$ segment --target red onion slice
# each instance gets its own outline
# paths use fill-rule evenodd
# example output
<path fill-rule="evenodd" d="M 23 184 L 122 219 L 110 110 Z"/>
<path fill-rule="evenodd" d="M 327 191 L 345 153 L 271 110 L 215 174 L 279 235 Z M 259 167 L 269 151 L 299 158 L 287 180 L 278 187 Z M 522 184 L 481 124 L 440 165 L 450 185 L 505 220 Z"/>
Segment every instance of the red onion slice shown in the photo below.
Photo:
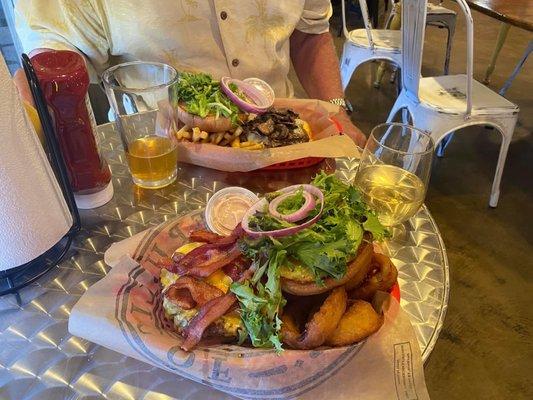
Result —
<path fill-rule="evenodd" d="M 296 222 L 301 220 L 307 217 L 310 212 L 315 208 L 316 203 L 314 198 L 312 194 L 304 190 L 302 194 L 305 200 L 304 204 L 296 211 L 290 214 L 282 214 L 279 212 L 277 210 L 282 202 L 286 199 L 298 193 L 295 191 L 293 192 L 284 194 L 277 197 L 269 204 L 269 210 L 270 214 L 276 218 L 290 222 Z"/>
<path fill-rule="evenodd" d="M 223 77 L 220 82 L 221 89 L 231 101 L 239 107 L 242 111 L 257 114 L 261 114 L 267 111 L 272 105 L 272 101 L 262 92 L 251 84 L 237 79 L 233 79 L 229 77 Z M 231 90 L 230 84 L 234 84 L 253 102 L 248 102 L 244 100 Z"/>
<path fill-rule="evenodd" d="M 301 224 L 277 230 L 267 231 L 255 231 L 250 229 L 249 224 L 250 218 L 258 211 L 267 212 L 270 203 L 264 198 L 252 206 L 245 214 L 242 221 L 242 228 L 249 237 L 254 238 L 259 238 L 265 236 L 280 237 L 294 234 L 316 223 L 322 215 L 324 204 L 324 196 L 320 189 L 310 184 L 303 184 L 301 185 L 293 185 L 280 190 L 281 193 L 290 193 L 297 189 L 301 189 L 314 195 L 320 202 L 320 209 L 317 215 L 308 221 Z"/>

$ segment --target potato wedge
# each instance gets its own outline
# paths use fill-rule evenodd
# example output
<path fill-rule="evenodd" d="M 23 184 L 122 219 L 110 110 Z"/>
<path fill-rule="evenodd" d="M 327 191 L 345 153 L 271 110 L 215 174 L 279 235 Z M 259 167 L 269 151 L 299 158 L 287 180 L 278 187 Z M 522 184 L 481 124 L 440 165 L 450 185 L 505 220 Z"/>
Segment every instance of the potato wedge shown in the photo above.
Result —
<path fill-rule="evenodd" d="M 312 349 L 320 346 L 325 342 L 328 337 L 332 336 L 346 309 L 347 301 L 347 297 L 345 288 L 341 287 L 333 290 L 324 301 L 317 312 L 313 314 L 310 320 L 306 322 L 304 332 L 300 333 L 295 317 L 289 310 L 282 315 L 281 319 L 283 323 L 281 331 L 282 341 L 294 349 Z"/>
<path fill-rule="evenodd" d="M 342 317 L 333 333 L 326 339 L 325 344 L 334 347 L 351 345 L 360 341 L 366 338 L 380 329 L 384 321 L 384 317 L 376 312 L 370 303 L 362 300 L 355 300 L 348 308 Z"/>

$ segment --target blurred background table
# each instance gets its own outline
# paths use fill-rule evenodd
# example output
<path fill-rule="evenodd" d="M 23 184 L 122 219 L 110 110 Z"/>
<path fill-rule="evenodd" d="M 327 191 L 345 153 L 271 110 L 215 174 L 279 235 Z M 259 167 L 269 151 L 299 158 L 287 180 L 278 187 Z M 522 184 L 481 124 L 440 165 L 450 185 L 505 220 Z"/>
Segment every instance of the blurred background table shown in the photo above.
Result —
<path fill-rule="evenodd" d="M 118 134 L 111 123 L 99 127 L 100 147 L 112 170 L 115 195 L 111 202 L 100 208 L 82 211 L 82 230 L 64 261 L 37 282 L 20 291 L 22 302 L 18 304 L 14 295 L 0 298 L 0 400 L 121 399 L 204 399 L 209 398 L 228 399 L 232 397 L 97 345 L 69 334 L 67 328 L 70 311 L 81 295 L 93 284 L 106 275 L 110 268 L 103 261 L 105 250 L 114 242 L 124 239 L 167 220 L 203 207 L 214 192 L 225 186 L 234 185 L 244 186 L 256 192 L 272 191 L 291 183 L 306 183 L 322 168 L 348 181 L 353 180 L 358 161 L 343 159 L 325 161 L 315 167 L 296 170 L 229 173 L 183 164 L 179 165 L 177 182 L 160 190 L 142 190 L 132 183 Z M 438 229 L 427 208 L 423 206 L 414 218 L 404 224 L 403 230 L 395 231 L 396 236 L 384 245 L 398 267 L 402 307 L 409 314 L 421 347 L 423 359 L 427 360 L 439 336 L 448 304 L 449 274 L 446 251 Z"/>
<path fill-rule="evenodd" d="M 526 30 L 533 31 L 533 2 L 529 0 L 466 0 L 470 7 L 482 13 L 497 19 L 503 22 Z"/>
<path fill-rule="evenodd" d="M 487 68 L 483 82 L 487 85 L 490 81 L 490 77 L 494 71 L 497 59 L 507 37 L 510 27 L 513 26 L 533 32 L 533 1 L 529 0 L 466 0 L 470 7 L 480 12 L 503 22 L 500 29 L 495 47 L 493 51 L 491 59 Z M 511 85 L 513 80 L 520 71 L 528 56 L 533 50 L 533 40 L 530 41 L 523 55 L 516 65 L 515 69 L 500 90 L 500 94 L 503 96 Z"/>

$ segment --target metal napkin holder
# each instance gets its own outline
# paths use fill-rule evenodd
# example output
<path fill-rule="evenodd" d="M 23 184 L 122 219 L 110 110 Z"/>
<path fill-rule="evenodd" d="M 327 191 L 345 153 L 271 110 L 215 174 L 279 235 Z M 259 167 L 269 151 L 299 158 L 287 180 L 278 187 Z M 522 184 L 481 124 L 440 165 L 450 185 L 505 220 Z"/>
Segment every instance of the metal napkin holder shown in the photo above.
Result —
<path fill-rule="evenodd" d="M 53 247 L 33 260 L 21 265 L 0 272 L 0 296 L 8 294 L 14 294 L 19 305 L 22 303 L 19 290 L 37 280 L 57 265 L 66 255 L 76 235 L 80 230 L 81 224 L 79 213 L 75 201 L 73 192 L 69 181 L 67 169 L 59 145 L 49 111 L 32 64 L 27 54 L 22 54 L 21 60 L 44 133 L 44 139 L 43 147 L 60 187 L 73 221 L 71 228 Z"/>

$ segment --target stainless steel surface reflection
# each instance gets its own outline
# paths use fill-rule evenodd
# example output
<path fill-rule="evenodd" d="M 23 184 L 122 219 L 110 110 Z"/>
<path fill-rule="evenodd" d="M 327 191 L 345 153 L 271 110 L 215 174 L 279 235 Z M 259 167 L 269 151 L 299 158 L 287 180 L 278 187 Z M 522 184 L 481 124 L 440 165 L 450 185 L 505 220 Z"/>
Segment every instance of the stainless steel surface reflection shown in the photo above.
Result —
<path fill-rule="evenodd" d="M 103 263 L 103 254 L 110 244 L 131 236 L 151 226 L 204 206 L 211 195 L 222 187 L 232 185 L 244 186 L 256 192 L 270 191 L 294 183 L 308 182 L 321 167 L 332 172 L 349 181 L 353 179 L 358 163 L 353 160 L 327 161 L 315 167 L 289 171 L 264 171 L 249 173 L 228 173 L 187 165 L 179 165 L 177 182 L 161 190 L 144 190 L 133 185 L 126 164 L 119 138 L 112 124 L 99 127 L 102 150 L 112 169 L 115 195 L 112 201 L 105 206 L 82 213 L 83 229 L 65 260 L 42 279 L 21 291 L 22 305 L 18 305 L 14 296 L 0 297 L 0 399 L 12 400 L 107 399 L 228 399 L 232 397 L 70 335 L 67 330 L 68 319 L 71 309 L 81 295 L 93 284 L 106 275 L 110 268 Z M 438 230 L 427 209 L 423 207 L 402 229 L 396 230 L 394 239 L 384 245 L 398 267 L 402 307 L 409 313 L 421 347 L 424 360 L 428 358 L 441 330 L 448 300 L 449 285 L 446 252 Z"/>

